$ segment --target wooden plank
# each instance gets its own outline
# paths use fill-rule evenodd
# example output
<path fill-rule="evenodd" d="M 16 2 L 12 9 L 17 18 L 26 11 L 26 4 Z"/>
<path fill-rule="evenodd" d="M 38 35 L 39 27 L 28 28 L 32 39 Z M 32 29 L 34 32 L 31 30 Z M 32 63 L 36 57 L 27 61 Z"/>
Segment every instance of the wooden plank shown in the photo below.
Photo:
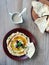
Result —
<path fill-rule="evenodd" d="M 0 47 L 0 65 L 49 65 L 49 34 L 43 33 L 45 34 L 41 34 L 36 26 L 33 22 L 31 18 L 31 4 L 32 0 L 22 0 L 24 1 L 20 0 L 0 0 L 0 44 L 1 42 Z M 38 45 L 37 44 L 36 54 L 31 58 L 33 59 L 29 59 L 24 61 L 18 61 L 20 62 L 16 61 L 15 61 L 6 56 L 3 50 L 2 45 L 2 41 L 5 34 L 10 30 L 14 28 L 17 28 L 15 27 L 20 27 L 28 29 L 33 35 L 34 33 L 35 38 L 36 37 Z M 15 25 L 11 23 L 10 19 L 9 12 L 13 12 L 17 11 L 21 12 L 21 10 L 25 7 L 27 7 L 27 11 L 23 14 L 24 22 L 23 24 Z"/>

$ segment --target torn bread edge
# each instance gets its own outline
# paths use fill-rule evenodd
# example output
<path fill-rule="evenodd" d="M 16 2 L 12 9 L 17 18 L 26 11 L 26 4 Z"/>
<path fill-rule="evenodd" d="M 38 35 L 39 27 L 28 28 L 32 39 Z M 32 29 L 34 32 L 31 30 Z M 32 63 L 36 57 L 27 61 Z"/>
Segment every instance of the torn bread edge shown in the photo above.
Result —
<path fill-rule="evenodd" d="M 49 24 L 48 20 L 49 20 L 48 18 L 47 20 L 47 16 L 45 16 L 40 18 L 39 18 L 35 20 L 35 23 L 38 27 L 41 33 L 44 33 L 46 29 L 47 32 L 49 28 L 48 24 Z"/>

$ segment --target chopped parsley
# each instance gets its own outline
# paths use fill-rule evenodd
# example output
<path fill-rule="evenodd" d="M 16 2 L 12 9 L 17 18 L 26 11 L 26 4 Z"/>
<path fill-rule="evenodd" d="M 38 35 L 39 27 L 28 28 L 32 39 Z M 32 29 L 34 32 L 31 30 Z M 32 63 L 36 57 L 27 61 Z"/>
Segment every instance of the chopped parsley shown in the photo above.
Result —
<path fill-rule="evenodd" d="M 22 42 L 18 41 L 15 43 L 17 43 L 16 47 L 20 47 L 23 46 Z"/>

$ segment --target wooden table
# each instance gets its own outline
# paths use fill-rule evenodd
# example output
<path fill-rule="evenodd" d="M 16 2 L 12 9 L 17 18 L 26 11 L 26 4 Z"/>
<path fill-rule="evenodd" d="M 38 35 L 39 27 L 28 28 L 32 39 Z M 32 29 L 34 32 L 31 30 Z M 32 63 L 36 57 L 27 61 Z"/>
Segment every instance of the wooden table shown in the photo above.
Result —
<path fill-rule="evenodd" d="M 49 34 L 47 33 L 41 34 L 36 26 L 33 22 L 31 18 L 31 4 L 32 0 L 0 0 L 0 65 L 49 65 Z M 6 33 L 12 29 L 14 28 L 18 28 L 16 27 L 20 27 L 28 29 L 36 38 L 38 44 L 37 45 L 36 54 L 31 58 L 33 59 L 29 59 L 24 61 L 18 61 L 20 62 L 16 61 L 15 61 L 11 59 L 7 56 L 6 55 L 3 50 L 2 43 L 3 45 L 3 39 Z M 9 12 L 17 12 L 15 11 L 21 12 L 24 7 L 27 7 L 27 11 L 23 14 L 24 23 L 23 24 L 15 25 L 11 23 Z"/>

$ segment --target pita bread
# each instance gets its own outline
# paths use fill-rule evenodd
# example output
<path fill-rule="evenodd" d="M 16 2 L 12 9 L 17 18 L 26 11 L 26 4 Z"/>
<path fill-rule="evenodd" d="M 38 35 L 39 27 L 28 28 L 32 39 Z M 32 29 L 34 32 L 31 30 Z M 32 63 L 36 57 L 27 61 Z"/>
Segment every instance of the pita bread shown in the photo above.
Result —
<path fill-rule="evenodd" d="M 49 31 L 49 17 L 47 21 L 48 23 L 46 30 L 47 31 Z"/>
<path fill-rule="evenodd" d="M 44 33 L 46 28 L 47 28 L 48 23 L 47 22 L 46 18 L 48 17 L 46 16 L 39 18 L 35 20 L 35 23 L 38 27 L 41 33 Z"/>
<path fill-rule="evenodd" d="M 39 17 L 41 17 L 45 15 L 49 15 L 49 6 L 40 2 L 36 1 L 32 1 L 33 10 L 34 10 Z"/>
<path fill-rule="evenodd" d="M 32 42 L 28 44 L 29 50 L 28 50 L 26 55 L 30 58 L 34 55 L 35 51 L 35 47 L 33 43 L 34 42 Z"/>
<path fill-rule="evenodd" d="M 49 15 L 49 6 L 45 4 L 44 5 L 40 10 L 38 14 L 41 18 L 41 16 Z"/>

